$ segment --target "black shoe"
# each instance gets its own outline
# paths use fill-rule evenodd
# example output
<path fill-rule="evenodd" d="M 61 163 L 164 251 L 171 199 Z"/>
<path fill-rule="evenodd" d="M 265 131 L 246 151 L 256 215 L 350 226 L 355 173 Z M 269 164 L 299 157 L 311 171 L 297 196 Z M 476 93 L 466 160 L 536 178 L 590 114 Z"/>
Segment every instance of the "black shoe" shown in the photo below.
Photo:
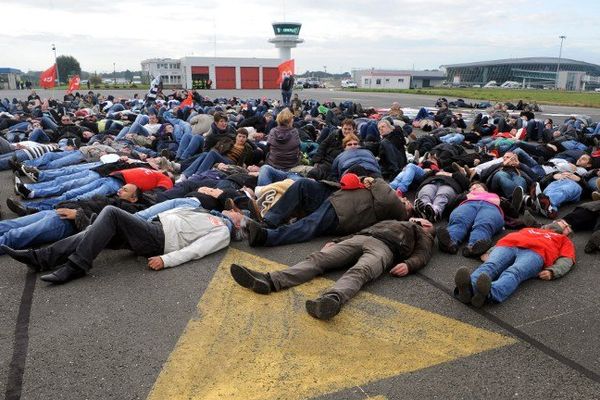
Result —
<path fill-rule="evenodd" d="M 19 195 L 26 199 L 28 199 L 30 194 L 31 194 L 31 190 L 29 190 L 23 183 L 19 183 L 15 185 L 15 190 L 17 193 Z"/>
<path fill-rule="evenodd" d="M 457 254 L 457 246 L 452 240 L 446 226 L 445 226 L 438 229 L 437 232 L 438 246 L 441 251 L 452 254 Z"/>
<path fill-rule="evenodd" d="M 230 268 L 230 272 L 235 281 L 240 285 L 244 287 L 252 290 L 257 293 L 267 295 L 274 289 L 273 284 L 270 278 L 267 274 L 252 270 L 246 267 L 236 264 L 231 264 Z"/>
<path fill-rule="evenodd" d="M 14 155 L 12 158 L 8 160 L 8 163 L 10 167 L 13 171 L 14 172 L 20 173 L 21 171 L 22 164 L 17 159 Z"/>
<path fill-rule="evenodd" d="M 463 250 L 462 254 L 466 257 L 471 257 L 475 258 L 479 257 L 487 251 L 492 245 L 491 241 L 486 239 L 476 241 L 472 246 L 466 246 Z"/>
<path fill-rule="evenodd" d="M 436 213 L 431 204 L 425 204 L 424 208 L 425 218 L 431 222 L 434 223 L 439 221 L 439 215 Z"/>
<path fill-rule="evenodd" d="M 593 253 L 599 249 L 600 249 L 600 231 L 595 231 L 592 235 L 589 240 L 586 244 L 584 250 L 585 253 Z"/>
<path fill-rule="evenodd" d="M 471 304 L 475 307 L 478 308 L 482 307 L 486 300 L 491 290 L 491 281 L 490 277 L 486 274 L 482 273 L 478 278 L 476 282 L 476 290 L 471 300 Z"/>
<path fill-rule="evenodd" d="M 6 203 L 9 209 L 19 216 L 23 216 L 28 215 L 31 213 L 29 208 L 19 201 L 11 198 L 7 198 Z"/>
<path fill-rule="evenodd" d="M 341 303 L 337 297 L 330 295 L 326 295 L 313 300 L 307 300 L 305 304 L 308 314 L 315 318 L 323 320 L 327 320 L 333 317 L 338 314 L 341 309 Z"/>
<path fill-rule="evenodd" d="M 471 283 L 470 273 L 468 268 L 463 266 L 458 269 L 455 275 L 455 283 L 456 287 L 454 293 L 458 300 L 465 304 L 470 304 L 473 296 L 473 289 Z"/>
<path fill-rule="evenodd" d="M 72 263 L 68 262 L 49 274 L 43 275 L 39 278 L 44 281 L 56 284 L 62 284 L 78 278 L 83 277 L 86 273 L 84 270 L 75 266 Z"/>
<path fill-rule="evenodd" d="M 26 265 L 31 269 L 36 272 L 42 271 L 42 267 L 39 262 L 36 256 L 34 251 L 30 249 L 20 250 L 13 249 L 5 245 L 0 245 L 0 249 L 6 254 L 15 260 Z"/>
<path fill-rule="evenodd" d="M 524 196 L 524 192 L 522 187 L 518 186 L 516 186 L 512 194 L 511 205 L 514 210 L 515 210 L 518 214 L 521 209 L 523 201 Z"/>
<path fill-rule="evenodd" d="M 248 243 L 250 247 L 255 247 L 262 246 L 266 243 L 267 237 L 267 231 L 261 226 L 256 222 L 248 218 L 247 224 L 248 234 Z"/>

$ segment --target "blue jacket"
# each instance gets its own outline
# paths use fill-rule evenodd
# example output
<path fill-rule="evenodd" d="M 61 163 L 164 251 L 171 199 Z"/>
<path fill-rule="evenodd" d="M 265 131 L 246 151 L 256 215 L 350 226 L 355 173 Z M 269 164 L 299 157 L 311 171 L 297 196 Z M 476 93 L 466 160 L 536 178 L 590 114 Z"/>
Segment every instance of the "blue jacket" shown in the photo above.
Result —
<path fill-rule="evenodd" d="M 339 180 L 342 175 L 350 168 L 356 165 L 360 165 L 361 166 L 374 175 L 381 176 L 381 172 L 380 167 L 375 157 L 369 150 L 359 148 L 355 149 L 345 150 L 336 157 L 333 162 L 331 172 L 332 176 L 335 180 Z"/>

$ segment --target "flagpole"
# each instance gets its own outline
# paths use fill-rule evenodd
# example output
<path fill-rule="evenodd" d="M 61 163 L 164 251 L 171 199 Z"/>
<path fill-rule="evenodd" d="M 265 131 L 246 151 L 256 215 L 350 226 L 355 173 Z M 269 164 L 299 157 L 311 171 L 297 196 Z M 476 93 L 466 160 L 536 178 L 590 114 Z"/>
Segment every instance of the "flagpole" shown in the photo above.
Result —
<path fill-rule="evenodd" d="M 58 69 L 57 58 L 56 47 L 54 43 L 52 45 L 52 49 L 54 53 L 55 62 L 56 68 L 57 80 L 57 84 L 56 86 L 60 85 L 60 77 Z M 53 88 L 53 97 L 54 95 L 54 86 Z"/>

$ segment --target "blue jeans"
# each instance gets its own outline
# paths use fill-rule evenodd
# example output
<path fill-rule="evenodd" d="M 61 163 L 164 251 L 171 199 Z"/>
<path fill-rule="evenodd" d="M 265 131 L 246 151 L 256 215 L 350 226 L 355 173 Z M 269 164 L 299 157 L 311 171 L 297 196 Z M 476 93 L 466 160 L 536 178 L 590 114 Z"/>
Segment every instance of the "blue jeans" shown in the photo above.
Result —
<path fill-rule="evenodd" d="M 289 107 L 292 93 L 292 90 L 282 90 L 282 101 L 284 106 Z"/>
<path fill-rule="evenodd" d="M 72 151 L 56 152 L 48 152 L 37 158 L 23 162 L 27 166 L 34 167 L 40 169 L 54 169 L 80 163 L 85 160 L 85 157 L 81 151 L 77 150 Z"/>
<path fill-rule="evenodd" d="M 585 151 L 587 148 L 587 146 L 580 142 L 573 140 L 567 140 L 560 143 L 566 151 L 567 150 L 576 150 Z"/>
<path fill-rule="evenodd" d="M 68 191 L 57 197 L 45 199 L 38 201 L 25 201 L 23 202 L 26 206 L 40 210 L 50 210 L 57 204 L 63 201 L 70 200 L 80 200 L 89 199 L 96 195 L 105 196 L 109 196 L 117 193 L 122 184 L 121 180 L 109 177 L 98 179 L 87 184 Z"/>
<path fill-rule="evenodd" d="M 275 229 L 267 229 L 267 238 L 265 246 L 275 246 L 303 242 L 308 241 L 320 235 L 334 232 L 338 224 L 338 217 L 330 201 L 326 199 L 320 207 L 313 212 L 291 224 L 283 225 Z"/>
<path fill-rule="evenodd" d="M 439 138 L 442 142 L 450 144 L 461 144 L 464 140 L 465 139 L 464 135 L 457 133 L 451 133 L 453 134 L 448 134 L 443 136 Z"/>
<path fill-rule="evenodd" d="M 402 193 L 406 193 L 413 182 L 418 183 L 425 177 L 426 173 L 422 168 L 414 164 L 407 164 L 402 171 L 396 176 L 392 182 L 390 182 L 390 186 L 395 190 L 399 189 Z"/>
<path fill-rule="evenodd" d="M 202 149 L 204 141 L 204 137 L 202 135 L 190 133 L 184 133 L 180 140 L 176 155 L 176 158 L 182 160 L 187 159 L 198 153 Z"/>
<path fill-rule="evenodd" d="M 471 282 L 475 289 L 477 278 L 483 273 L 487 274 L 492 280 L 492 285 L 489 297 L 492 301 L 500 303 L 506 300 L 517 288 L 519 284 L 529 279 L 535 278 L 542 269 L 544 264 L 543 259 L 539 254 L 529 249 L 513 247 L 496 247 L 490 254 L 486 262 L 480 265 L 471 275 Z"/>
<path fill-rule="evenodd" d="M 44 131 L 43 129 L 39 128 L 35 128 L 29 135 L 29 140 L 32 141 L 40 143 L 49 143 L 51 140 Z"/>
<path fill-rule="evenodd" d="M 553 181 L 544 189 L 543 193 L 549 197 L 552 207 L 557 210 L 563 204 L 569 202 L 575 202 L 579 201 L 583 188 L 576 182 L 569 179 L 562 179 L 564 180 Z"/>
<path fill-rule="evenodd" d="M 124 127 L 115 138 L 117 140 L 124 139 L 127 133 L 138 134 L 145 136 L 148 136 L 148 131 L 142 126 L 148 123 L 149 119 L 147 115 L 140 114 L 136 118 L 132 125 L 128 127 Z"/>
<path fill-rule="evenodd" d="M 296 173 L 283 171 L 275 168 L 269 165 L 263 165 L 260 169 L 258 178 L 257 182 L 257 186 L 265 186 L 270 184 L 276 182 L 282 181 L 286 179 L 291 179 L 295 181 L 303 177 Z"/>
<path fill-rule="evenodd" d="M 417 114 L 414 119 L 416 121 L 424 119 L 433 119 L 433 117 L 424 107 L 420 108 Z"/>
<path fill-rule="evenodd" d="M 22 249 L 45 243 L 56 241 L 75 233 L 75 229 L 73 223 L 68 220 L 61 219 L 54 210 L 48 210 L 12 219 L 0 221 L 0 243 L 15 249 Z"/>
<path fill-rule="evenodd" d="M 526 151 L 519 147 L 510 150 L 518 156 L 520 162 L 528 166 L 537 174 L 542 177 L 546 174 L 542 166 L 539 165 Z"/>
<path fill-rule="evenodd" d="M 37 182 L 45 182 L 50 181 L 56 178 L 74 174 L 78 172 L 90 170 L 98 166 L 103 165 L 101 161 L 88 163 L 78 164 L 55 169 L 47 170 L 43 170 L 39 171 Z"/>
<path fill-rule="evenodd" d="M 471 246 L 476 242 L 480 240 L 491 240 L 494 235 L 502 230 L 505 222 L 499 208 L 490 203 L 485 201 L 467 201 L 454 209 L 450 215 L 447 228 L 453 243 L 458 244 L 462 243 L 469 234 L 468 245 Z"/>
<path fill-rule="evenodd" d="M 599 190 L 597 184 L 597 180 L 600 178 L 597 176 L 593 176 L 587 180 L 587 185 L 590 190 L 595 191 Z"/>
<path fill-rule="evenodd" d="M 0 170 L 7 170 L 11 168 L 9 164 L 9 160 L 13 159 L 13 155 L 17 160 L 22 162 L 23 161 L 28 160 L 28 156 L 26 152 L 22 150 L 15 150 L 17 151 L 1 154 L 0 157 Z"/>
<path fill-rule="evenodd" d="M 201 154 L 183 173 L 187 178 L 197 173 L 201 173 L 212 169 L 215 163 L 220 163 L 231 164 L 232 162 L 230 159 L 222 155 L 214 150 L 209 150 L 211 151 Z"/>
<path fill-rule="evenodd" d="M 524 178 L 513 171 L 506 171 L 502 170 L 495 173 L 492 179 L 491 184 L 492 189 L 497 193 L 504 197 L 508 199 L 512 198 L 512 194 L 515 188 L 518 186 L 522 187 L 524 191 L 527 191 L 527 182 Z"/>
<path fill-rule="evenodd" d="M 49 197 L 58 195 L 87 184 L 96 180 L 100 179 L 100 175 L 94 171 L 84 170 L 68 175 L 61 176 L 49 181 L 41 182 L 37 183 L 25 184 L 25 187 L 33 192 L 33 197 L 39 198 L 40 197 Z"/>
<path fill-rule="evenodd" d="M 187 197 L 185 198 L 179 198 L 167 200 L 154 205 L 144 210 L 139 211 L 133 215 L 135 215 L 140 218 L 149 222 L 160 213 L 167 211 L 171 209 L 182 207 L 191 207 L 196 208 L 201 206 L 200 202 L 197 198 L 193 197 Z"/>

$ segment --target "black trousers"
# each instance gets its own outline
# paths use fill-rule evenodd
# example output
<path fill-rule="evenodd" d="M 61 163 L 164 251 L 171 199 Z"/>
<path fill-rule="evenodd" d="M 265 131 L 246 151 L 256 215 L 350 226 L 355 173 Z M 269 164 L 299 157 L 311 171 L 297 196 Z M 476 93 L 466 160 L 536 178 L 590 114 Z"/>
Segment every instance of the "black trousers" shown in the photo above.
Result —
<path fill-rule="evenodd" d="M 564 220 L 571 225 L 572 228 L 575 232 L 589 230 L 596 231 L 600 230 L 600 213 L 594 212 L 582 207 L 577 207 L 563 218 Z"/>
<path fill-rule="evenodd" d="M 50 269 L 69 260 L 86 271 L 92 268 L 93 261 L 103 249 L 107 248 L 119 249 L 124 248 L 129 249 L 142 256 L 154 256 L 163 254 L 164 250 L 165 238 L 160 222 L 147 222 L 125 211 L 113 206 L 106 206 L 101 212 L 93 224 L 84 231 L 70 237 L 60 240 L 45 248 L 35 250 L 35 255 L 44 270 Z"/>

